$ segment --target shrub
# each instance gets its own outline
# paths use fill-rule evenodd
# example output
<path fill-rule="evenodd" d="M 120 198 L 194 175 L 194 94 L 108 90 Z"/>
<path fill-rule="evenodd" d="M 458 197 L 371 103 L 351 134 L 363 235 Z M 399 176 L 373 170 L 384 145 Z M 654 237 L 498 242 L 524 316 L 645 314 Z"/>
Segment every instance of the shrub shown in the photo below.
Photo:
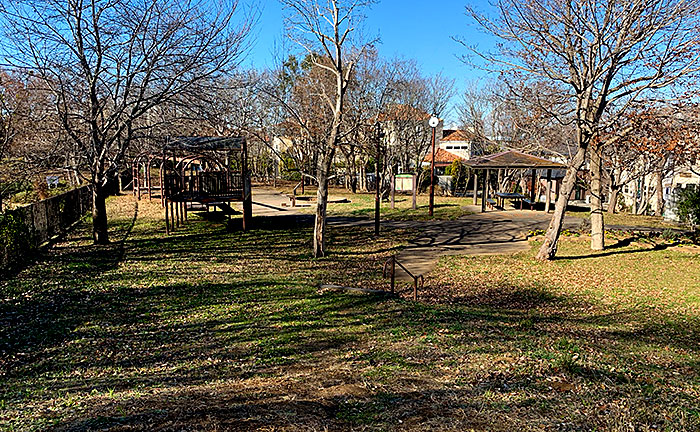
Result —
<path fill-rule="evenodd" d="M 687 188 L 683 189 L 679 189 L 676 193 L 677 214 L 681 222 L 689 225 L 695 230 L 700 223 L 700 189 L 692 188 Z"/>
<path fill-rule="evenodd" d="M 0 215 L 0 274 L 4 274 L 19 269 L 31 255 L 35 252 L 36 246 L 31 233 L 19 214 L 14 212 L 10 212 Z"/>
<path fill-rule="evenodd" d="M 445 173 L 447 175 L 451 175 L 452 179 L 452 193 L 457 189 L 462 189 L 466 187 L 468 182 L 471 175 L 471 169 L 464 164 L 459 160 L 455 160 L 450 166 L 446 168 Z"/>

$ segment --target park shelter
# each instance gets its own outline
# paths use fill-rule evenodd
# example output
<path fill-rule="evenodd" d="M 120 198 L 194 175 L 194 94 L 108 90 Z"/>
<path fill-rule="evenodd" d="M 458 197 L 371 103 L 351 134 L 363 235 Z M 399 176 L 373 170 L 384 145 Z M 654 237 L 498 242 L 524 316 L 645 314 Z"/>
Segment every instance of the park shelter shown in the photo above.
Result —
<path fill-rule="evenodd" d="M 491 172 L 495 170 L 515 169 L 520 170 L 531 170 L 530 202 L 535 203 L 535 182 L 537 170 L 547 170 L 547 195 L 545 208 L 548 212 L 551 204 L 551 182 L 553 169 L 567 169 L 567 165 L 536 156 L 516 151 L 510 150 L 468 160 L 466 164 L 474 170 L 480 170 L 485 171 L 485 181 L 483 182 L 482 199 L 481 207 L 483 213 L 486 208 L 486 201 L 489 195 L 489 185 Z M 474 203 L 476 204 L 478 196 L 478 185 L 477 176 L 475 172 L 474 177 Z"/>

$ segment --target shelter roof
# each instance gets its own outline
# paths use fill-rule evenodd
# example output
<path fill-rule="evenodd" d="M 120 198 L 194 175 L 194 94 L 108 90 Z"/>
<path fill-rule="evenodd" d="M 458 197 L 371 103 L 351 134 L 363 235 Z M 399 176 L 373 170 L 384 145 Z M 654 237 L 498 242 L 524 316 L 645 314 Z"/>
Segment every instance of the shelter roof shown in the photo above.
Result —
<path fill-rule="evenodd" d="M 484 156 L 472 159 L 466 162 L 470 167 L 478 169 L 557 169 L 562 169 L 567 167 L 566 165 L 553 161 L 517 151 L 512 150 Z"/>
<path fill-rule="evenodd" d="M 178 137 L 170 140 L 165 144 L 164 148 L 167 150 L 175 150 L 196 152 L 199 151 L 236 150 L 242 150 L 245 138 L 241 137 Z"/>

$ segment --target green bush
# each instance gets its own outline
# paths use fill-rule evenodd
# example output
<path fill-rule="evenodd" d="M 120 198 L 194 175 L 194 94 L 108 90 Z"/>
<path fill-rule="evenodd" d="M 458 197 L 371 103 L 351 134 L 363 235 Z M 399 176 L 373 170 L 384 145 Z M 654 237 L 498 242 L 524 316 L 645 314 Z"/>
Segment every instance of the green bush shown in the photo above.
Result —
<path fill-rule="evenodd" d="M 700 223 L 700 189 L 692 188 L 687 188 L 683 189 L 679 189 L 676 193 L 677 212 L 680 222 L 688 224 L 695 230 Z"/>
<path fill-rule="evenodd" d="M 289 181 L 301 181 L 301 174 L 296 165 L 293 158 L 290 156 L 285 154 L 282 158 L 282 161 L 280 169 L 280 174 L 283 179 Z"/>
<path fill-rule="evenodd" d="M 36 250 L 36 246 L 32 234 L 18 213 L 11 212 L 0 215 L 0 274 L 5 274 L 16 270 L 20 268 L 24 265 L 28 257 L 32 255 Z"/>
<path fill-rule="evenodd" d="M 466 187 L 471 176 L 471 169 L 464 164 L 459 160 L 455 160 L 450 166 L 446 168 L 445 173 L 452 176 L 452 193 L 457 189 L 462 189 Z"/>

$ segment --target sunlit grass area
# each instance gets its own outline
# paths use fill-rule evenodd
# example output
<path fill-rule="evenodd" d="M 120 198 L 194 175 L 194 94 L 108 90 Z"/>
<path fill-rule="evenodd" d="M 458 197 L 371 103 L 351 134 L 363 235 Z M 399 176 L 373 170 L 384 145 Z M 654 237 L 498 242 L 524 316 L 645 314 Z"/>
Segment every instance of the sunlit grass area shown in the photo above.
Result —
<path fill-rule="evenodd" d="M 565 238 L 558 259 L 547 264 L 533 261 L 537 241 L 530 252 L 507 256 L 443 258 L 436 270 L 429 274 L 418 304 L 405 298 L 318 291 L 320 283 L 386 289 L 381 269 L 385 259 L 403 247 L 413 232 L 393 230 L 376 240 L 365 228 L 331 228 L 328 258 L 314 259 L 310 256 L 311 228 L 228 232 L 221 223 L 196 220 L 167 238 L 157 203 L 139 202 L 137 218 L 131 197 L 110 200 L 114 243 L 108 247 L 91 247 L 87 227 L 39 258 L 38 263 L 0 284 L 0 429 L 7 430 L 406 430 L 698 430 L 700 426 L 700 258 L 696 249 L 632 238 L 610 239 L 611 249 L 591 254 L 584 239 Z"/>
<path fill-rule="evenodd" d="M 429 194 L 421 194 L 416 197 L 416 211 L 412 207 L 413 201 L 411 195 L 401 194 L 395 194 L 394 209 L 391 208 L 390 200 L 383 199 L 380 210 L 382 218 L 392 220 L 413 220 L 417 221 L 434 220 L 453 220 L 466 215 L 473 214 L 467 206 L 472 205 L 474 199 L 466 197 L 452 197 L 436 195 L 435 200 L 434 214 L 432 219 L 429 215 Z M 344 199 L 350 202 L 328 204 L 329 215 L 340 216 L 373 217 L 375 209 L 375 195 L 371 193 L 364 193 L 352 194 L 342 190 L 335 190 L 331 192 L 333 198 Z"/>
<path fill-rule="evenodd" d="M 605 224 L 609 225 L 630 227 L 651 228 L 660 230 L 667 229 L 684 229 L 684 227 L 680 225 L 671 222 L 665 221 L 662 217 L 630 214 L 628 213 L 622 213 L 610 214 L 606 212 L 604 215 Z M 590 212 L 581 212 L 580 211 L 567 213 L 569 216 L 583 219 L 590 220 Z"/>

